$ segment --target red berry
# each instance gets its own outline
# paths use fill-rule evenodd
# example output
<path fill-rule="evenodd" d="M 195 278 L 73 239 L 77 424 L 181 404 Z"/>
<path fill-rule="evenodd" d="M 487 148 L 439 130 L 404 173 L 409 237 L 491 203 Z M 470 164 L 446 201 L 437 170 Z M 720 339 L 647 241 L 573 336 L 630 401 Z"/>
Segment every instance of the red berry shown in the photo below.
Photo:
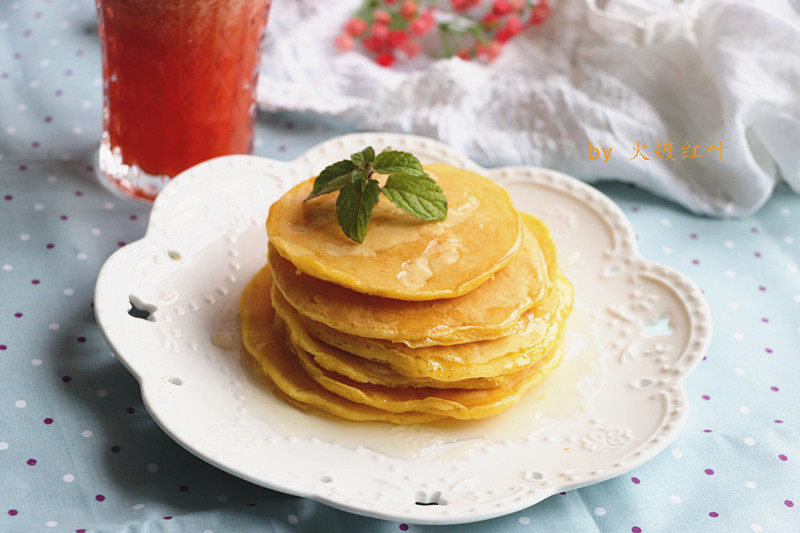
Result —
<path fill-rule="evenodd" d="M 355 44 L 352 36 L 346 33 L 343 33 L 336 37 L 335 41 L 335 45 L 339 50 L 344 52 L 349 51 L 353 49 Z"/>
<path fill-rule="evenodd" d="M 407 39 L 402 45 L 401 47 L 405 54 L 410 58 L 416 57 L 420 53 L 422 48 L 419 42 L 411 39 Z"/>
<path fill-rule="evenodd" d="M 500 20 L 499 16 L 493 13 L 487 13 L 481 20 L 481 25 L 484 29 L 488 30 L 493 29 L 498 26 Z"/>
<path fill-rule="evenodd" d="M 483 56 L 490 61 L 494 59 L 501 53 L 502 49 L 502 43 L 496 40 L 492 40 L 487 44 L 479 43 L 477 46 L 477 54 Z"/>
<path fill-rule="evenodd" d="M 401 16 L 407 19 L 411 19 L 416 15 L 417 11 L 417 4 L 415 0 L 405 0 L 401 6 L 400 11 Z"/>
<path fill-rule="evenodd" d="M 349 34 L 353 36 L 358 36 L 364 33 L 366 29 L 367 25 L 363 19 L 357 18 L 351 18 L 345 25 L 345 31 Z"/>
<path fill-rule="evenodd" d="M 362 41 L 362 45 L 369 51 L 376 53 L 380 51 L 382 44 L 379 40 L 374 37 L 367 37 Z"/>
<path fill-rule="evenodd" d="M 511 8 L 512 11 L 518 12 L 523 10 L 525 6 L 525 0 L 509 0 L 509 4 Z"/>
<path fill-rule="evenodd" d="M 465 11 L 470 9 L 479 3 L 480 0 L 451 0 L 451 3 L 455 11 Z"/>
<path fill-rule="evenodd" d="M 551 11 L 551 7 L 548 1 L 544 0 L 539 4 L 533 8 L 529 22 L 533 25 L 540 25 L 544 23 L 549 16 Z"/>
<path fill-rule="evenodd" d="M 492 12 L 497 15 L 502 16 L 510 13 L 512 9 L 510 3 L 506 0 L 494 0 L 493 5 Z"/>
<path fill-rule="evenodd" d="M 519 16 L 515 14 L 513 14 L 507 17 L 506 24 L 505 28 L 507 29 L 511 36 L 515 36 L 521 32 L 523 28 L 523 25 Z"/>
<path fill-rule="evenodd" d="M 392 66 L 395 61 L 394 55 L 390 53 L 384 53 L 379 55 L 375 58 L 375 62 L 381 66 L 388 67 Z"/>
<path fill-rule="evenodd" d="M 503 43 L 507 42 L 512 36 L 510 32 L 506 26 L 499 31 L 497 33 L 495 37 L 497 40 Z"/>
<path fill-rule="evenodd" d="M 408 36 L 404 30 L 390 30 L 387 40 L 387 44 L 391 47 L 396 48 L 400 46 L 407 40 Z"/>
<path fill-rule="evenodd" d="M 388 26 L 384 24 L 379 23 L 375 23 L 372 28 L 371 32 L 371 36 L 380 41 L 384 41 L 388 38 L 390 30 Z"/>
<path fill-rule="evenodd" d="M 471 49 L 464 47 L 459 50 L 456 55 L 463 60 L 468 60 L 472 57 L 473 53 Z"/>
<path fill-rule="evenodd" d="M 390 14 L 383 10 L 378 9 L 374 11 L 373 15 L 373 19 L 376 24 L 383 24 L 388 26 L 391 22 L 392 19 Z"/>
<path fill-rule="evenodd" d="M 421 17 L 412 21 L 409 25 L 409 32 L 414 35 L 421 36 L 426 34 L 431 28 L 433 24 L 431 20 L 430 23 L 427 18 Z"/>

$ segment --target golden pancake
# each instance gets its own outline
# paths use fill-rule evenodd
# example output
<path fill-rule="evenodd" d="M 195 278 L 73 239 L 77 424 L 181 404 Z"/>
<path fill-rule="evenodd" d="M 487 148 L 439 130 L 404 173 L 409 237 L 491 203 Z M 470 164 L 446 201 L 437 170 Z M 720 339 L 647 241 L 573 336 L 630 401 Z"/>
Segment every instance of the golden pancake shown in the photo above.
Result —
<path fill-rule="evenodd" d="M 504 386 L 485 389 L 395 388 L 356 382 L 346 377 L 324 369 L 315 364 L 312 356 L 302 349 L 298 349 L 295 353 L 307 375 L 332 393 L 352 401 L 393 413 L 422 412 L 464 420 L 488 417 L 503 411 L 518 401 L 522 395 L 558 366 L 563 354 L 562 346 L 558 345 L 543 360 L 529 368 L 518 373 L 518 377 Z"/>
<path fill-rule="evenodd" d="M 411 347 L 458 344 L 474 341 L 498 338 L 515 330 L 519 317 L 526 311 L 537 305 L 547 294 L 554 279 L 550 276 L 556 270 L 554 244 L 547 228 L 531 217 L 525 217 L 524 238 L 521 250 L 507 266 L 499 271 L 488 281 L 469 293 L 456 298 L 412 302 L 367 295 L 310 276 L 300 271 L 289 261 L 280 255 L 271 243 L 269 249 L 269 260 L 276 284 L 289 303 L 304 317 L 323 323 L 336 330 L 356 336 L 381 339 L 404 343 Z"/>
<path fill-rule="evenodd" d="M 515 372 L 538 361 L 563 333 L 566 320 L 571 310 L 573 292 L 570 283 L 562 274 L 558 273 L 555 285 L 542 303 L 522 316 L 514 333 L 498 339 L 455 345 L 411 348 L 401 343 L 353 336 L 339 332 L 321 323 L 302 317 L 288 303 L 274 284 L 272 290 L 272 303 L 278 316 L 287 324 L 293 341 L 312 355 L 317 363 L 324 368 L 347 376 L 356 381 L 393 386 L 428 386 L 438 388 L 482 388 L 501 385 L 505 381 L 500 376 Z M 337 362 L 351 367 L 349 372 L 337 368 Z"/>
<path fill-rule="evenodd" d="M 320 341 L 304 330 L 296 314 L 273 284 L 272 289 L 272 305 L 276 313 L 276 319 L 282 327 L 286 339 L 295 350 L 304 350 L 311 355 L 318 366 L 362 383 L 368 383 L 390 387 L 419 387 L 471 389 L 476 388 L 489 388 L 503 385 L 513 378 L 513 374 L 508 377 L 466 379 L 455 381 L 439 381 L 428 377 L 416 378 L 408 377 L 393 370 L 391 366 L 355 355 Z"/>
<path fill-rule="evenodd" d="M 442 164 L 425 166 L 426 171 L 441 187 L 448 201 L 447 218 L 440 222 L 427 222 L 406 213 L 383 196 L 374 208 L 364 241 L 360 244 L 349 240 L 338 225 L 336 211 L 336 194 L 329 194 L 304 202 L 312 188 L 313 178 L 294 187 L 270 207 L 267 226 L 270 242 L 283 257 L 310 276 L 363 293 L 389 298 L 417 301 L 456 297 L 470 292 L 511 261 L 521 245 L 522 233 L 518 215 L 507 192 L 497 184 L 477 174 Z"/>
<path fill-rule="evenodd" d="M 242 319 L 242 336 L 245 347 L 278 389 L 287 396 L 300 404 L 314 407 L 346 419 L 361 421 L 384 421 L 400 424 L 420 423 L 440 419 L 442 415 L 417 412 L 391 413 L 360 403 L 350 401 L 329 391 L 310 378 L 302 369 L 296 357 L 287 350 L 284 340 L 274 326 L 275 315 L 270 302 L 270 290 L 272 279 L 269 266 L 265 267 L 253 277 L 245 288 L 240 299 L 240 312 Z"/>

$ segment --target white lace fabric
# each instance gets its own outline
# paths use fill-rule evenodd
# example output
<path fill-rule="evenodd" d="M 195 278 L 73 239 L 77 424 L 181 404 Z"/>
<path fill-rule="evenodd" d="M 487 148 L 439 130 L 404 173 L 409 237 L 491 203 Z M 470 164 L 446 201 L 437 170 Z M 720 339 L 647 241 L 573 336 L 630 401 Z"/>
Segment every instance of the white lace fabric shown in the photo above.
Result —
<path fill-rule="evenodd" d="M 509 41 L 501 57 L 489 64 L 423 56 L 388 69 L 379 66 L 363 51 L 340 53 L 332 43 L 359 0 L 287 0 L 273 4 L 258 91 L 258 103 L 263 110 L 312 112 L 344 121 L 362 130 L 403 131 L 440 139 L 484 165 L 537 165 L 559 170 L 585 180 L 616 179 L 637 185 L 700 214 L 735 217 L 756 211 L 769 197 L 776 183 L 781 179 L 800 192 L 800 12 L 789 1 L 710 0 L 706 1 L 564 0 L 555 4 L 551 20 Z M 672 159 L 656 157 L 656 144 L 673 141 Z M 590 145 L 612 150 L 609 158 L 590 159 Z M 688 141 L 702 157 L 683 158 L 683 144 Z M 634 156 L 637 140 L 647 160 Z"/>

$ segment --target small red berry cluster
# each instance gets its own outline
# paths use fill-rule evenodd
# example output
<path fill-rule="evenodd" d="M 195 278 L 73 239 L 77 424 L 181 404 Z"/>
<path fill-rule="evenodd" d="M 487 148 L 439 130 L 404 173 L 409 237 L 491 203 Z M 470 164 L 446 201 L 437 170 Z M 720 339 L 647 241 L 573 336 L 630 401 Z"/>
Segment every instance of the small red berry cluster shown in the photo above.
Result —
<path fill-rule="evenodd" d="M 548 0 L 403 0 L 365 0 L 353 16 L 344 26 L 344 30 L 335 40 L 336 47 L 343 52 L 355 49 L 357 39 L 365 49 L 373 54 L 376 62 L 383 67 L 392 66 L 398 58 L 414 58 L 422 51 L 421 38 L 435 29 L 439 39 L 439 56 L 444 57 L 457 56 L 465 60 L 477 58 L 487 61 L 495 59 L 501 52 L 505 43 L 529 26 L 539 26 L 547 20 L 552 10 Z"/>

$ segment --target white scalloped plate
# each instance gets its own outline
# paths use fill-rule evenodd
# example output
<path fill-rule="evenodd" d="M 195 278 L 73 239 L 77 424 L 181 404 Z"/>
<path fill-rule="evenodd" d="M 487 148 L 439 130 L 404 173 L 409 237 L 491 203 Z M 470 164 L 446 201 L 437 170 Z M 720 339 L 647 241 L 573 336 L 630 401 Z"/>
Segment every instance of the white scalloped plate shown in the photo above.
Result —
<path fill-rule="evenodd" d="M 440 143 L 414 136 L 372 133 L 338 136 L 288 163 L 250 156 L 223 157 L 203 163 L 176 177 L 156 199 L 145 238 L 116 251 L 103 266 L 95 288 L 96 319 L 114 353 L 139 380 L 145 405 L 164 431 L 191 452 L 223 470 L 265 487 L 313 499 L 356 513 L 406 522 L 446 524 L 480 520 L 518 511 L 556 493 L 603 481 L 639 466 L 660 452 L 678 435 L 689 406 L 681 384 L 708 347 L 712 328 L 709 309 L 699 290 L 683 275 L 639 257 L 632 228 L 618 207 L 595 189 L 558 172 L 528 167 L 484 169 Z M 559 248 L 560 263 L 576 288 L 576 315 L 582 315 L 583 330 L 570 335 L 583 337 L 583 346 L 543 384 L 516 406 L 492 420 L 445 427 L 350 423 L 296 410 L 274 394 L 238 350 L 237 300 L 246 281 L 265 263 L 266 239 L 264 224 L 269 205 L 292 185 L 366 145 L 407 150 L 426 163 L 440 161 L 478 171 L 507 186 L 518 208 L 542 217 L 552 228 Z M 147 320 L 128 315 L 131 303 L 153 312 Z"/>

